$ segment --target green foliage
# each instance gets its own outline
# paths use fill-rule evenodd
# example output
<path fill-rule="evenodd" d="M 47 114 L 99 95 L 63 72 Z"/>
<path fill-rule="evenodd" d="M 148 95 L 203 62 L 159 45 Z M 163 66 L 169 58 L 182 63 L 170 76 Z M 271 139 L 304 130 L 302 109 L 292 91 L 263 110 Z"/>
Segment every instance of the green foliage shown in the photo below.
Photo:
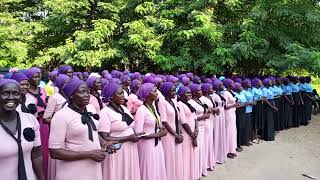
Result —
<path fill-rule="evenodd" d="M 191 71 L 204 74 L 221 73 L 240 73 L 250 75 L 272 72 L 279 73 L 286 71 L 306 71 L 320 75 L 320 6 L 318 0 L 303 0 L 299 1 L 275 0 L 266 1 L 258 0 L 166 0 L 160 1 L 144 0 L 18 0 L 0 0 L 0 67 L 18 66 L 22 67 L 34 65 L 44 66 L 50 68 L 67 63 L 83 69 L 92 70 L 117 68 L 144 71 L 162 72 Z"/>

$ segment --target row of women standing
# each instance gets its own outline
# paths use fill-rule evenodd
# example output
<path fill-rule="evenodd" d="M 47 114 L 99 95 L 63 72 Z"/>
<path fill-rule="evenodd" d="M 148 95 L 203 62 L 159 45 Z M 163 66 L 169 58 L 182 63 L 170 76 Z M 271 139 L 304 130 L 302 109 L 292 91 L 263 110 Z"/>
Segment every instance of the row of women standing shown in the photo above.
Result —
<path fill-rule="evenodd" d="M 74 73 L 71 66 L 65 65 L 49 74 L 53 84 L 54 94 L 48 98 L 44 89 L 38 87 L 41 77 L 41 70 L 35 67 L 22 72 L 15 72 L 10 76 L 11 80 L 6 79 L 0 80 L 0 120 L 1 124 L 0 133 L 1 142 L 9 145 L 0 150 L 0 167 L 5 170 L 0 172 L 0 177 L 10 180 L 30 180 L 34 179 L 67 180 L 74 178 L 81 180 L 171 180 L 194 180 L 206 175 L 218 164 L 224 164 L 227 158 L 236 158 L 236 151 L 241 152 L 243 146 L 248 146 L 252 143 L 259 143 L 263 139 L 268 141 L 273 140 L 276 131 L 307 124 L 311 117 L 311 107 L 312 97 L 309 92 L 312 91 L 309 78 L 266 78 L 262 81 L 258 78 L 251 79 L 239 78 L 200 78 L 190 73 L 175 76 L 171 75 L 167 76 L 150 74 L 145 76 L 135 73 L 115 71 L 111 72 L 103 71 L 102 75 L 83 73 Z"/>

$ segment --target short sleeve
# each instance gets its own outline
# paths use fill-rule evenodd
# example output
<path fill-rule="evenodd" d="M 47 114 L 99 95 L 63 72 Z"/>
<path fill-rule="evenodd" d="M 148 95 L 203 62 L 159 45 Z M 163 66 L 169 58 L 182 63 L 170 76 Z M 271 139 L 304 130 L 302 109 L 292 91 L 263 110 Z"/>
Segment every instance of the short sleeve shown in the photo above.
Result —
<path fill-rule="evenodd" d="M 24 113 L 23 116 L 20 117 L 27 117 L 29 120 L 33 125 L 33 129 L 35 134 L 34 143 L 34 147 L 36 147 L 41 146 L 40 131 L 40 126 L 38 121 L 34 116 L 30 114 Z"/>
<path fill-rule="evenodd" d="M 146 115 L 146 114 L 145 110 L 143 106 L 141 106 L 137 111 L 135 116 L 134 117 L 134 124 L 135 122 L 134 129 L 137 134 L 138 133 L 143 132 L 143 128 Z"/>
<path fill-rule="evenodd" d="M 165 101 L 167 100 L 161 99 L 160 100 L 158 105 L 160 116 L 161 122 L 167 122 L 167 116 L 166 107 L 166 103 Z"/>
<path fill-rule="evenodd" d="M 57 100 L 56 100 L 55 96 L 50 96 L 48 101 L 46 109 L 44 113 L 43 118 L 46 118 L 44 119 L 52 117 L 53 113 L 55 112 L 55 108 L 57 104 Z"/>
<path fill-rule="evenodd" d="M 183 105 L 179 103 L 178 102 L 178 106 L 180 110 L 179 113 L 179 117 L 182 124 L 186 124 L 187 122 L 185 114 L 185 110 Z"/>
<path fill-rule="evenodd" d="M 105 132 L 110 133 L 111 125 L 111 119 L 108 113 L 104 108 L 102 111 L 100 111 L 99 115 L 100 117 L 98 131 L 101 132 Z"/>
<path fill-rule="evenodd" d="M 58 149 L 65 148 L 65 143 L 67 128 L 67 120 L 66 116 L 73 116 L 70 114 L 65 114 L 65 112 L 63 109 L 62 111 L 58 111 L 53 117 L 51 121 L 51 126 L 49 138 L 49 148 L 54 149 Z"/>

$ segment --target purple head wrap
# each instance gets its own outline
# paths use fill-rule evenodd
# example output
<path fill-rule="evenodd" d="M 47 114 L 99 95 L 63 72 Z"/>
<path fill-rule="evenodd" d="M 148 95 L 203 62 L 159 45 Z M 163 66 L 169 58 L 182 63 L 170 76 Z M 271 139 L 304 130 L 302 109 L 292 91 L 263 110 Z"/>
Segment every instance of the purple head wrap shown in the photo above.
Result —
<path fill-rule="evenodd" d="M 53 81 L 54 81 L 54 79 L 57 75 L 58 74 L 58 70 L 55 70 L 51 72 L 48 74 L 50 80 Z"/>
<path fill-rule="evenodd" d="M 136 72 L 132 74 L 132 78 L 135 79 L 140 79 L 141 78 L 141 74 L 138 72 Z"/>
<path fill-rule="evenodd" d="M 200 77 L 198 76 L 194 76 L 193 78 L 193 82 L 196 83 L 198 83 L 200 81 Z"/>
<path fill-rule="evenodd" d="M 267 78 L 263 80 L 263 83 L 265 86 L 269 84 L 272 80 L 268 78 Z"/>
<path fill-rule="evenodd" d="M 180 97 L 187 92 L 191 92 L 190 88 L 186 86 L 183 86 L 179 88 L 178 92 L 177 93 L 179 97 L 180 95 Z"/>
<path fill-rule="evenodd" d="M 104 78 L 101 79 L 102 86 L 103 88 L 106 84 L 110 83 L 108 82 L 110 81 Z"/>
<path fill-rule="evenodd" d="M 103 70 L 101 74 L 102 74 L 103 77 L 105 74 L 109 74 L 109 71 L 107 70 Z"/>
<path fill-rule="evenodd" d="M 251 80 L 247 78 L 248 79 L 244 79 L 242 83 L 243 88 L 244 87 L 249 85 L 250 82 L 251 84 Z"/>
<path fill-rule="evenodd" d="M 83 72 L 82 74 L 84 78 L 85 78 L 89 77 L 89 73 L 87 72 Z"/>
<path fill-rule="evenodd" d="M 173 75 L 169 75 L 168 77 L 167 75 L 166 81 L 169 82 L 174 82 L 175 77 Z"/>
<path fill-rule="evenodd" d="M 73 69 L 70 65 L 65 65 L 61 66 L 58 70 L 58 74 L 65 74 L 68 70 Z"/>
<path fill-rule="evenodd" d="M 137 94 L 138 98 L 142 101 L 145 102 L 150 93 L 152 92 L 154 87 L 155 87 L 154 84 L 150 83 L 144 83 L 144 85 L 143 83 L 139 89 L 138 88 Z"/>
<path fill-rule="evenodd" d="M 111 73 L 112 77 L 115 78 L 121 78 L 119 77 L 123 74 L 121 72 L 117 70 L 113 70 Z"/>
<path fill-rule="evenodd" d="M 241 83 L 237 82 L 235 82 L 234 85 L 234 91 L 239 91 L 242 86 Z"/>
<path fill-rule="evenodd" d="M 188 83 L 190 83 L 190 78 L 186 77 L 183 77 L 181 80 L 182 84 L 185 85 Z"/>
<path fill-rule="evenodd" d="M 208 90 L 213 86 L 209 83 L 203 83 L 201 86 L 202 92 L 208 92 Z"/>
<path fill-rule="evenodd" d="M 114 82 L 120 85 L 122 84 L 122 81 L 120 79 L 116 78 L 112 78 L 110 81 L 110 82 Z"/>
<path fill-rule="evenodd" d="M 12 79 L 1 79 L 0 82 L 0 88 L 5 85 L 11 83 L 18 85 L 20 88 L 20 85 L 16 80 Z"/>
<path fill-rule="evenodd" d="M 62 86 L 66 80 L 70 79 L 70 77 L 64 74 L 59 74 L 54 82 L 54 85 L 60 89 L 62 88 Z"/>
<path fill-rule="evenodd" d="M 155 77 L 154 79 L 154 83 L 157 84 L 161 83 L 163 80 L 163 79 L 159 77 Z"/>
<path fill-rule="evenodd" d="M 113 78 L 111 74 L 104 74 L 103 77 L 108 80 L 111 80 Z"/>
<path fill-rule="evenodd" d="M 25 72 L 25 74 L 29 80 L 33 77 L 33 75 L 37 73 L 41 73 L 41 70 L 40 69 L 36 67 L 33 67 L 29 69 Z"/>
<path fill-rule="evenodd" d="M 190 72 L 185 75 L 190 78 L 193 77 L 193 73 Z"/>
<path fill-rule="evenodd" d="M 241 78 L 237 78 L 233 81 L 240 83 L 242 83 L 242 79 Z"/>
<path fill-rule="evenodd" d="M 201 86 L 198 84 L 197 84 L 194 83 L 190 85 L 190 89 L 192 93 L 194 93 L 200 89 L 201 91 Z"/>
<path fill-rule="evenodd" d="M 102 92 L 103 97 L 104 97 L 107 102 L 110 102 L 112 97 L 115 93 L 117 90 L 117 89 L 121 87 L 120 85 L 114 82 L 110 82 L 110 83 L 104 86 Z"/>
<path fill-rule="evenodd" d="M 180 74 L 178 77 L 179 80 L 182 81 L 182 78 L 187 76 L 184 74 Z"/>
<path fill-rule="evenodd" d="M 141 83 L 142 82 L 138 79 L 134 79 L 131 83 L 130 86 L 130 90 L 133 91 L 133 90 L 137 84 Z"/>
<path fill-rule="evenodd" d="M 205 78 L 207 79 L 203 79 L 205 80 L 202 82 L 207 83 L 213 84 L 212 83 L 213 81 L 209 78 Z"/>
<path fill-rule="evenodd" d="M 85 84 L 86 84 L 86 83 L 78 78 L 72 78 L 65 86 L 63 89 L 63 93 L 64 92 L 66 96 L 70 98 L 75 92 L 79 87 L 80 85 Z"/>
<path fill-rule="evenodd" d="M 167 95 L 171 90 L 174 86 L 175 85 L 171 82 L 165 82 L 161 87 L 160 89 L 162 94 L 165 96 L 167 96 Z"/>
<path fill-rule="evenodd" d="M 223 85 L 222 81 L 218 80 L 217 80 L 213 82 L 213 86 L 214 90 L 220 90 L 222 83 Z"/>
<path fill-rule="evenodd" d="M 226 78 L 223 82 L 224 86 L 228 88 L 230 85 L 234 83 L 234 81 L 232 79 L 228 78 Z"/>
<path fill-rule="evenodd" d="M 93 87 L 96 80 L 100 78 L 96 76 L 92 76 L 88 78 L 86 82 L 89 88 L 92 88 Z"/>
<path fill-rule="evenodd" d="M 125 70 L 125 72 L 124 70 L 122 74 L 125 75 L 127 75 L 131 72 L 129 70 Z"/>
<path fill-rule="evenodd" d="M 25 74 L 18 72 L 15 73 L 14 72 L 10 78 L 11 79 L 15 80 L 20 83 L 20 82 L 24 80 L 28 80 L 27 76 Z"/>
<path fill-rule="evenodd" d="M 257 87 L 259 83 L 261 80 L 258 78 L 254 78 L 252 81 L 252 85 L 255 87 Z"/>
<path fill-rule="evenodd" d="M 129 80 L 129 76 L 128 75 L 125 75 L 121 76 L 120 80 L 123 82 L 125 82 Z"/>
<path fill-rule="evenodd" d="M 154 83 L 154 77 L 150 75 L 151 76 L 147 76 L 145 77 L 143 82 L 146 83 Z"/>

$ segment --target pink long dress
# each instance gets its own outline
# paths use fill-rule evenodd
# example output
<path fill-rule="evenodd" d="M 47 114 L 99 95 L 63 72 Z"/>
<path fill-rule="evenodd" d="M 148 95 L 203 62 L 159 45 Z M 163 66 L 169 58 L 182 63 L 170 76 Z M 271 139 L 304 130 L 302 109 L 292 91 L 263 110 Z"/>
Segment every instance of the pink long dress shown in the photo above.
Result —
<path fill-rule="evenodd" d="M 203 120 L 198 122 L 199 133 L 198 136 L 198 141 L 199 153 L 195 155 L 198 156 L 199 156 L 199 167 L 198 171 L 199 175 L 207 176 L 207 156 L 206 158 L 207 153 L 205 137 L 205 131 L 206 121 L 209 121 L 207 120 Z M 202 106 L 192 99 L 191 99 L 188 101 L 193 108 L 195 108 L 197 117 L 202 116 L 204 113 L 204 109 Z"/>
<path fill-rule="evenodd" d="M 45 111 L 45 107 L 41 107 L 37 105 L 38 103 L 38 101 L 36 97 L 32 94 L 29 94 L 33 96 L 36 102 L 37 111 L 38 115 L 37 119 L 38 119 L 40 126 L 40 134 L 42 147 L 42 151 L 44 166 L 45 176 L 47 179 L 48 175 L 48 166 L 49 152 L 48 148 L 49 130 L 49 126 L 44 121 L 43 116 L 39 116 L 39 113 Z M 39 88 L 40 90 L 40 97 L 45 104 L 46 106 L 46 98 L 47 100 L 46 90 L 43 88 Z"/>
<path fill-rule="evenodd" d="M 183 159 L 182 148 L 182 144 L 176 144 L 175 140 L 175 136 L 171 135 L 173 134 L 167 133 L 169 134 L 161 139 L 163 145 L 165 158 L 166 170 L 167 180 L 170 180 L 183 179 Z M 159 104 L 159 110 L 161 122 L 167 122 L 174 131 L 176 130 L 175 115 L 175 111 L 171 104 L 166 100 L 164 99 L 160 99 Z M 172 99 L 173 102 L 178 113 L 177 103 L 175 99 Z"/>
<path fill-rule="evenodd" d="M 214 154 L 214 137 L 213 132 L 214 134 L 213 126 L 215 119 L 215 115 L 211 113 L 210 116 L 210 117 L 206 122 L 205 129 L 205 133 L 207 154 L 208 164 L 207 162 L 208 168 L 213 169 L 213 168 L 216 164 L 216 162 Z M 207 105 L 209 109 L 212 109 L 214 106 L 211 100 L 204 96 L 203 95 L 200 99 L 200 100 L 203 104 Z"/>
<path fill-rule="evenodd" d="M 216 120 L 214 122 L 214 149 L 216 161 L 217 163 L 222 164 L 225 162 L 226 154 L 227 156 L 226 147 L 226 128 L 224 108 L 223 103 L 220 97 L 215 93 L 212 96 L 213 101 L 217 103 L 220 111 L 219 115 L 216 116 Z"/>
<path fill-rule="evenodd" d="M 21 144 L 23 151 L 25 167 L 27 178 L 29 180 L 36 180 L 32 165 L 31 156 L 31 152 L 34 147 L 41 146 L 39 124 L 37 120 L 33 115 L 21 112 L 19 112 L 21 123 Z M 2 180 L 18 180 L 18 146 L 15 140 L 0 126 L 0 140 L 1 144 L 0 153 L 0 176 Z M 31 128 L 35 133 L 35 137 L 33 141 L 27 141 L 24 136 L 23 131 L 27 128 Z"/>
<path fill-rule="evenodd" d="M 199 160 L 195 158 L 199 156 L 196 156 L 196 151 L 197 147 L 193 147 L 192 143 L 192 139 L 183 128 L 184 140 L 182 144 L 183 150 L 182 152 L 183 156 L 183 180 L 194 180 L 200 177 L 196 177 L 196 170 L 198 171 L 199 168 L 195 168 L 199 166 Z M 188 124 L 193 132 L 195 131 L 195 128 L 196 114 L 191 112 L 191 111 L 187 105 L 180 101 L 178 103 L 179 110 L 180 108 L 179 116 L 182 124 Z"/>
<path fill-rule="evenodd" d="M 160 139 L 157 145 L 155 145 L 155 139 L 145 139 L 139 141 L 138 146 L 139 157 L 140 167 L 140 172 L 141 180 L 166 180 L 166 173 L 164 153 L 162 143 Z M 156 119 L 154 116 L 146 106 L 143 105 L 139 107 L 134 118 L 135 124 L 134 128 L 136 133 L 144 132 L 147 133 L 155 133 Z M 159 119 L 159 116 L 156 112 L 156 114 Z"/>
<path fill-rule="evenodd" d="M 226 147 L 227 145 L 226 152 L 229 153 L 236 153 L 237 143 L 237 137 L 236 118 L 236 108 L 231 108 L 227 110 L 225 110 L 226 128 L 226 137 L 227 141 Z M 224 93 L 224 97 L 226 98 L 226 102 L 227 106 L 233 105 L 236 103 L 236 99 L 230 92 L 226 91 Z"/>
<path fill-rule="evenodd" d="M 66 104 L 66 99 L 59 93 L 55 93 L 55 94 L 49 97 L 46 109 L 43 116 L 44 119 L 48 118 L 52 118 L 55 113 L 62 109 L 62 106 L 68 106 L 67 102 Z M 56 161 L 59 161 L 55 159 L 52 159 L 49 155 L 48 164 L 48 180 L 53 180 L 55 179 L 56 171 Z"/>
<path fill-rule="evenodd" d="M 88 136 L 88 129 L 87 125 L 83 124 L 81 120 L 81 115 L 68 107 L 64 107 L 54 115 L 51 124 L 51 128 L 49 142 L 49 148 L 54 149 L 64 149 L 74 151 L 86 151 L 97 150 L 101 149 L 99 140 L 98 131 L 93 131 L 93 141 L 90 140 Z M 85 160 L 68 161 L 60 160 L 56 162 L 56 175 L 54 180 L 70 180 L 74 179 L 79 180 L 102 180 L 102 172 L 101 163 L 94 161 L 90 159 L 83 159 Z M 99 127 L 99 121 L 92 118 L 97 127 Z M 87 109 L 91 112 L 95 110 Z"/>
<path fill-rule="evenodd" d="M 102 174 L 103 172 L 103 180 L 140 180 L 139 158 L 138 153 L 137 143 L 127 142 L 122 143 L 121 149 L 116 152 L 116 153 L 108 155 L 103 162 Z M 129 127 L 125 121 L 122 121 L 122 115 L 109 107 L 104 107 L 99 114 L 100 118 L 99 125 L 99 132 L 106 132 L 110 133 L 110 136 L 115 137 L 119 137 L 128 136 L 134 134 L 133 126 L 134 121 Z M 126 107 L 122 106 L 125 113 L 132 117 L 131 113 L 129 111 Z"/>

